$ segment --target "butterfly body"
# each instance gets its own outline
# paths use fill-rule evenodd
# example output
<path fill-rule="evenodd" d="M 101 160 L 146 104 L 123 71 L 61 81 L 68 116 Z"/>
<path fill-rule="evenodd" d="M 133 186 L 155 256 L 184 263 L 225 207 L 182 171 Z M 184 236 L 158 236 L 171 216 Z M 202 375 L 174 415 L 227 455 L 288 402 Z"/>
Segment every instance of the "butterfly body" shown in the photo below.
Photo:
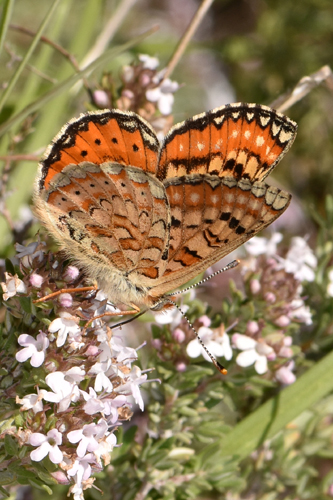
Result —
<path fill-rule="evenodd" d="M 66 253 L 85 269 L 87 276 L 96 281 L 111 301 L 151 308 L 162 308 L 168 304 L 168 294 L 200 273 L 229 253 L 276 219 L 287 208 L 291 195 L 262 181 L 289 148 L 295 136 L 296 123 L 268 108 L 257 105 L 236 104 L 222 107 L 195 117 L 172 128 L 160 147 L 152 127 L 137 115 L 114 110 L 85 114 L 66 125 L 54 140 L 41 163 L 35 191 L 35 203 L 37 215 Z"/>

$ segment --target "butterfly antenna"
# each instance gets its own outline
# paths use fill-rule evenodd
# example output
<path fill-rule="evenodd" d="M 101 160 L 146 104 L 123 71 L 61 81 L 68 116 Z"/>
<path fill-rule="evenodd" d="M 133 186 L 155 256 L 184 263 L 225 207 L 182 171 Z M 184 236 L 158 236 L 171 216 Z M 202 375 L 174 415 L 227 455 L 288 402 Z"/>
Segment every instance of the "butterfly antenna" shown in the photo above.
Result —
<path fill-rule="evenodd" d="M 177 295 L 182 294 L 194 288 L 203 284 L 212 278 L 239 265 L 239 260 L 233 260 L 233 261 L 223 268 L 213 273 L 207 277 L 197 283 L 194 284 L 188 287 L 177 292 L 174 292 L 166 295 L 170 296 L 174 296 Z"/>
<path fill-rule="evenodd" d="M 201 345 L 213 363 L 216 368 L 221 374 L 225 375 L 227 374 L 227 370 L 224 366 L 220 364 L 207 348 L 202 340 L 196 331 L 194 327 L 187 317 L 181 309 L 174 301 L 170 299 L 168 302 L 177 308 L 178 311 L 180 312 L 187 322 L 189 326 L 196 336 Z"/>
<path fill-rule="evenodd" d="M 137 314 L 124 321 L 111 326 L 112 329 L 120 327 L 126 324 L 131 322 L 141 316 L 148 311 L 148 309 L 144 309 L 146 310 L 141 311 Z"/>

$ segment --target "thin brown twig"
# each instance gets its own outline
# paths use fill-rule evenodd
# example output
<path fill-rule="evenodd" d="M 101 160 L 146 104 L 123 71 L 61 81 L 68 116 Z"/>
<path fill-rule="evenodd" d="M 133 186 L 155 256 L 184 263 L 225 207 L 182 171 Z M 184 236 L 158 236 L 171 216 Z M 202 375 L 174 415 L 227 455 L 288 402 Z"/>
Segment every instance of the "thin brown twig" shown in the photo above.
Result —
<path fill-rule="evenodd" d="M 41 36 L 40 40 L 54 48 L 56 50 L 60 53 L 67 59 L 68 59 L 76 71 L 80 71 L 79 65 L 78 64 L 74 56 L 67 51 L 61 46 L 55 42 L 44 36 Z M 13 24 L 10 24 L 9 27 L 14 30 L 17 31 L 21 32 L 30 36 L 35 36 L 36 33 L 22 26 L 17 25 Z"/>
<path fill-rule="evenodd" d="M 8 195 L 6 189 L 8 184 L 9 176 L 11 169 L 11 162 L 7 160 L 5 164 L 1 174 L 0 195 L 0 212 L 3 216 L 4 218 L 7 222 L 12 232 L 14 229 L 14 224 L 9 211 L 6 206 L 5 200 Z"/>
<path fill-rule="evenodd" d="M 26 64 L 27 69 L 34 73 L 38 76 L 54 84 L 58 82 L 57 81 L 39 70 L 37 68 L 30 64 Z M 5 49 L 12 59 L 12 61 L 17 61 L 21 62 L 23 58 L 15 53 L 9 46 L 6 42 L 4 46 Z"/>
<path fill-rule="evenodd" d="M 285 94 L 281 96 L 271 103 L 270 106 L 281 112 L 285 111 L 297 102 L 304 98 L 311 91 L 322 83 L 326 83 L 327 87 L 333 92 L 333 73 L 331 68 L 327 64 L 317 71 L 311 74 L 300 79 L 292 91 Z"/>
<path fill-rule="evenodd" d="M 137 313 L 138 312 L 134 310 L 132 311 L 126 311 L 110 312 L 106 312 L 100 315 L 94 317 L 89 320 L 84 327 L 84 329 L 87 329 L 94 321 L 102 318 L 106 316 L 111 317 L 120 316 L 133 315 Z"/>
<path fill-rule="evenodd" d="M 16 155 L 0 155 L 0 161 L 25 161 L 39 161 L 40 157 L 39 156 L 26 154 L 27 155 L 21 154 L 23 155 L 18 154 Z"/>
<path fill-rule="evenodd" d="M 214 0 L 203 0 L 200 6 L 191 21 L 171 58 L 168 63 L 166 67 L 166 71 L 163 77 L 163 81 L 171 75 L 183 54 L 187 46 L 194 34 L 203 18 L 208 10 L 212 4 Z"/>
<path fill-rule="evenodd" d="M 79 65 L 75 57 L 61 46 L 55 42 L 44 36 L 41 36 L 40 40 L 45 43 L 52 47 L 60 53 L 68 60 L 75 70 L 77 72 L 81 71 Z M 28 35 L 31 36 L 35 36 L 34 32 L 24 27 L 18 25 L 10 24 L 10 28 Z M 89 93 L 89 86 L 88 81 L 84 78 L 82 78 L 83 85 Z"/>

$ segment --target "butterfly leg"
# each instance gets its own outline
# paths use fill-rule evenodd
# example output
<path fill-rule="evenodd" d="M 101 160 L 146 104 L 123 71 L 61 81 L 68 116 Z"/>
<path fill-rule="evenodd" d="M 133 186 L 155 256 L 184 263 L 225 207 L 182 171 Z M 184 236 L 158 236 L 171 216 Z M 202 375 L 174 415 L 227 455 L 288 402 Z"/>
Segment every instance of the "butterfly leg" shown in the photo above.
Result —
<path fill-rule="evenodd" d="M 47 301 L 55 297 L 64 293 L 73 293 L 89 291 L 98 290 L 97 284 L 92 286 L 82 287 L 76 288 L 72 288 L 62 289 L 47 295 L 41 298 L 34 300 L 33 303 L 39 303 Z"/>

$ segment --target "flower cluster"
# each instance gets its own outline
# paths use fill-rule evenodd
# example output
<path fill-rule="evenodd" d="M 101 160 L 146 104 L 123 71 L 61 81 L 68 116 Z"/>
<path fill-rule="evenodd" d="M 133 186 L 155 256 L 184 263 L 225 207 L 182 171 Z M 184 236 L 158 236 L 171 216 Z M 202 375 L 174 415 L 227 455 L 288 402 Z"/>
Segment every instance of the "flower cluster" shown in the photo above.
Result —
<path fill-rule="evenodd" d="M 204 314 L 194 321 L 194 327 L 198 335 L 213 356 L 231 361 L 230 372 L 233 358 L 236 365 L 242 368 L 253 366 L 257 373 L 276 380 L 279 384 L 288 385 L 296 381 L 294 359 L 300 349 L 293 344 L 293 334 L 298 331 L 300 325 L 312 325 L 312 316 L 309 308 L 305 303 L 301 282 L 313 280 L 316 257 L 304 239 L 299 237 L 292 239 L 290 246 L 284 257 L 279 255 L 277 246 L 282 240 L 282 235 L 275 233 L 271 238 L 255 237 L 246 244 L 247 258 L 242 260 L 244 284 L 246 294 L 243 300 L 244 308 L 249 301 L 252 305 L 252 317 L 244 321 L 242 317 L 242 309 L 229 323 L 228 328 Z M 189 363 L 189 358 L 196 358 L 202 355 L 207 361 L 211 360 L 185 319 L 178 310 L 171 310 L 154 316 L 157 323 L 169 326 L 173 338 L 168 338 L 166 331 L 161 330 L 153 342 L 161 360 L 167 360 L 171 356 L 178 371 L 184 371 Z M 181 306 L 184 313 L 189 310 L 189 306 Z M 228 331 L 234 330 L 236 326 L 237 331 L 229 336 Z M 196 292 L 192 289 L 192 300 Z"/>
<path fill-rule="evenodd" d="M 116 429 L 130 418 L 133 398 L 143 411 L 144 404 L 139 386 L 146 381 L 148 375 L 132 364 L 138 359 L 136 349 L 123 346 L 122 338 L 112 335 L 110 328 L 99 316 L 106 313 L 121 315 L 121 311 L 111 309 L 102 293 L 91 292 L 81 298 L 63 293 L 47 301 L 33 304 L 30 316 L 23 310 L 21 302 L 28 296 L 35 299 L 56 291 L 56 287 L 77 287 L 78 269 L 71 265 L 63 270 L 63 263 L 45 253 L 45 245 L 38 242 L 25 247 L 17 246 L 20 269 L 16 275 L 6 271 L 5 280 L 2 284 L 4 302 L 13 314 L 21 317 L 29 332 L 19 335 L 18 342 L 22 348 L 17 351 L 15 357 L 19 364 L 14 372 L 18 380 L 25 379 L 25 385 L 17 385 L 16 403 L 20 405 L 24 419 L 18 434 L 10 426 L 8 433 L 19 435 L 20 445 L 29 445 L 31 462 L 41 462 L 46 456 L 56 467 L 53 476 L 58 482 L 70 484 L 75 500 L 81 500 L 85 489 L 93 484 L 92 474 L 110 462 L 110 453 L 117 444 Z M 43 321 L 37 326 L 38 311 L 43 311 Z"/>
<path fill-rule="evenodd" d="M 293 347 L 293 339 L 292 335 L 298 328 L 300 324 L 311 325 L 312 321 L 312 315 L 302 295 L 303 291 L 301 281 L 313 281 L 315 275 L 314 270 L 317 263 L 316 257 L 304 239 L 300 237 L 292 238 L 290 246 L 284 258 L 278 254 L 277 246 L 282 240 L 282 234 L 274 233 L 270 239 L 259 237 L 254 237 L 245 245 L 248 255 L 248 259 L 244 261 L 243 269 L 245 274 L 244 279 L 248 298 L 257 308 L 254 318 L 247 322 L 243 333 L 235 333 L 232 337 L 233 346 L 241 351 L 236 358 L 236 363 L 242 367 L 254 366 L 257 373 L 262 374 L 268 372 L 268 361 L 276 380 L 282 384 L 288 385 L 297 380 L 293 371 L 295 365 L 293 358 L 297 351 L 297 347 Z"/>
<path fill-rule="evenodd" d="M 93 91 L 93 100 L 95 105 L 101 109 L 114 107 L 126 111 L 134 111 L 151 123 L 154 127 L 161 139 L 168 132 L 173 121 L 171 114 L 174 101 L 174 94 L 179 88 L 179 84 L 176 82 L 164 77 L 165 71 L 163 70 L 158 71 L 159 59 L 143 54 L 139 56 L 139 61 L 123 67 L 121 75 L 122 84 L 120 91 L 115 92 L 115 83 L 112 75 L 105 75 L 102 81 L 101 88 Z"/>

